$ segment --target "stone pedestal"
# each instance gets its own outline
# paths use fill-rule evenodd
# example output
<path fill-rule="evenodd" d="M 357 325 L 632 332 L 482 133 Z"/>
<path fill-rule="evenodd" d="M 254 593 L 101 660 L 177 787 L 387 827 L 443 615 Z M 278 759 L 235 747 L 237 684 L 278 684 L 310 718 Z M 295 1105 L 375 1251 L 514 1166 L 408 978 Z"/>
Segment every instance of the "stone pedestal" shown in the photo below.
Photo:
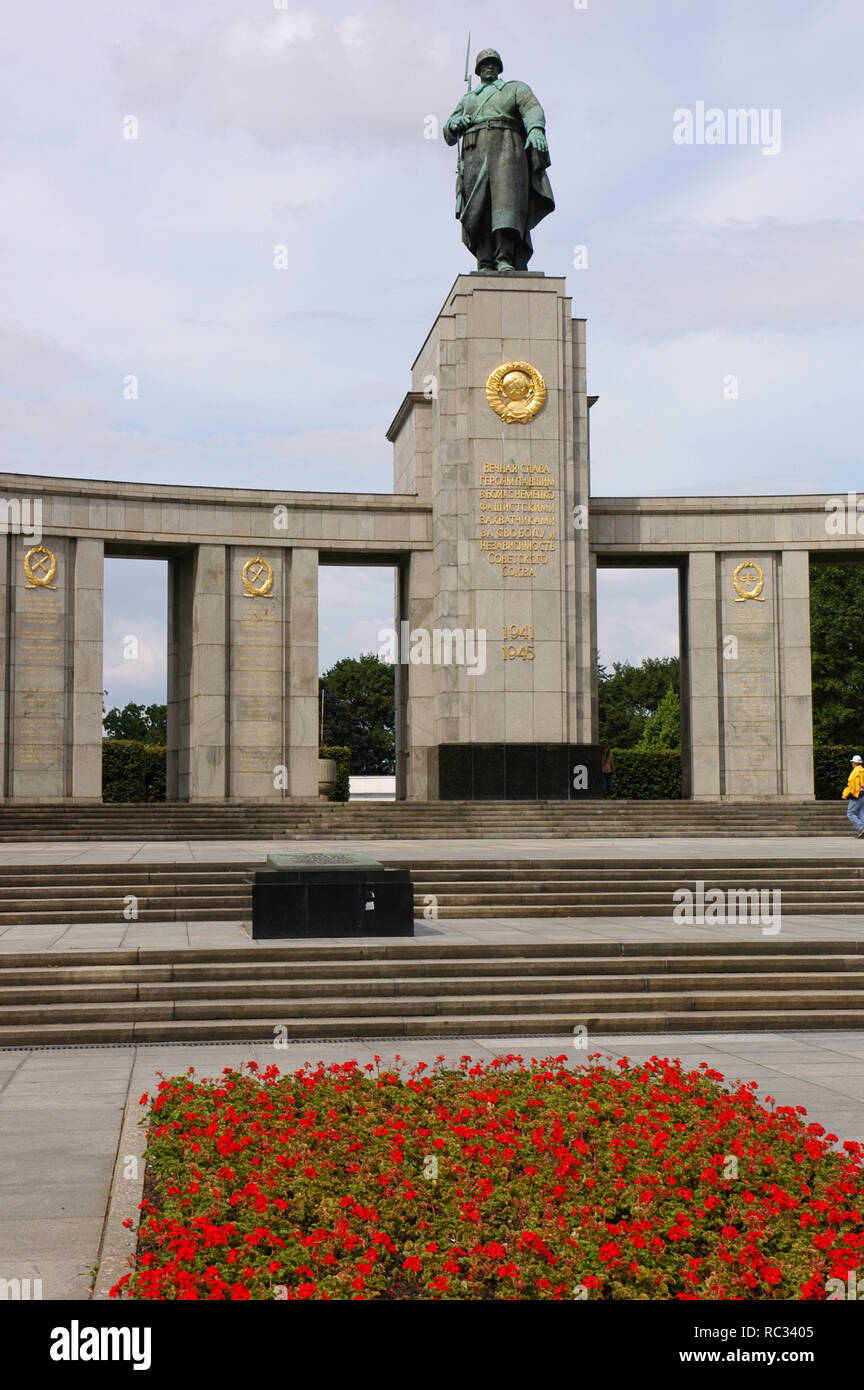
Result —
<path fill-rule="evenodd" d="M 471 761 L 504 758 L 507 745 L 534 745 L 548 750 L 534 765 L 546 769 L 534 782 L 537 797 L 595 793 L 567 768 L 570 747 L 592 743 L 594 728 L 592 586 L 587 527 L 588 449 L 584 322 L 573 319 L 564 279 L 527 274 L 463 274 L 457 280 L 412 369 L 412 388 L 388 433 L 395 450 L 395 487 L 433 506 L 433 554 L 413 556 L 399 579 L 399 664 L 397 710 L 400 790 L 413 799 L 457 795 L 444 776 L 452 748 L 478 751 Z M 482 773 L 467 796 L 502 795 Z M 508 399 L 509 381 L 531 380 L 531 394 Z M 527 420 L 511 418 L 541 400 L 538 373 L 545 387 L 545 402 Z"/>
<path fill-rule="evenodd" d="M 414 900 L 410 870 L 385 867 L 369 856 L 358 852 L 333 852 L 313 853 L 300 851 L 268 855 L 267 867 L 254 873 L 252 935 L 256 939 L 414 936 Z"/>

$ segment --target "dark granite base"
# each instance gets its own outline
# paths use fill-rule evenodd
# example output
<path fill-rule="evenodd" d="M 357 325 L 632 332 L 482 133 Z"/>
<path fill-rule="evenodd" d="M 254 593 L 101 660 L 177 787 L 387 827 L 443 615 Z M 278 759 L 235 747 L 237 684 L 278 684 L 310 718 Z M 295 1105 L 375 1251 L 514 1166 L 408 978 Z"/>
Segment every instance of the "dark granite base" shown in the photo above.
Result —
<path fill-rule="evenodd" d="M 514 743 L 478 743 L 458 745 L 441 745 L 437 748 L 438 796 L 441 800 L 562 800 L 600 798 L 602 794 L 599 745 L 524 744 Z M 586 786 L 574 787 L 574 769 L 581 766 L 587 769 Z"/>
<path fill-rule="evenodd" d="M 380 868 L 331 871 L 266 869 L 256 872 L 253 887 L 252 936 L 256 939 L 384 936 L 414 936 L 414 894 L 409 870 Z"/>

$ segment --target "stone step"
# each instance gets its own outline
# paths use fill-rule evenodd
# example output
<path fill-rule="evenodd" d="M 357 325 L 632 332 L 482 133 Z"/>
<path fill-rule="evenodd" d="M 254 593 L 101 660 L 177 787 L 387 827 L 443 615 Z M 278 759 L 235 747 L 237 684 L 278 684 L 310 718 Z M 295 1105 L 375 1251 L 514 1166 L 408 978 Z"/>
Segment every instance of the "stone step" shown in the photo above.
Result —
<path fill-rule="evenodd" d="M 128 919 L 127 925 L 146 923 L 155 924 L 163 922 L 184 921 L 207 922 L 242 922 L 251 919 L 251 898 L 247 904 L 240 903 L 221 909 L 217 900 L 207 899 L 201 907 L 165 903 L 157 908 L 140 907 L 134 919 Z M 88 910 L 60 910 L 32 909 L 16 912 L 0 912 L 0 926 L 55 926 L 123 924 L 127 919 L 123 918 L 122 906 L 106 908 L 102 906 Z"/>
<path fill-rule="evenodd" d="M 844 804 L 838 799 L 823 803 L 703 803 L 654 801 L 353 803 L 281 802 L 272 805 L 229 803 L 207 806 L 179 803 L 87 806 L 6 804 L 0 807 L 0 841 L 119 839 L 306 839 L 333 835 L 396 839 L 451 838 L 592 838 L 611 835 L 650 837 L 660 834 L 702 836 L 850 834 Z"/>
<path fill-rule="evenodd" d="M 479 962 L 592 959 L 682 960 L 704 958 L 781 960 L 792 959 L 814 960 L 839 956 L 853 960 L 864 956 L 864 926 L 861 940 L 783 940 L 781 954 L 760 936 L 745 941 L 621 941 L 617 942 L 561 941 L 478 942 L 424 938 L 378 942 L 283 941 L 276 944 L 183 947 L 141 946 L 130 948 L 3 952 L 0 956 L 0 969 L 106 966 L 166 966 L 181 971 L 199 969 L 252 969 L 271 964 L 369 963 L 467 961 Z"/>
<path fill-rule="evenodd" d="M 582 958 L 532 957 L 471 959 L 327 960 L 173 964 L 104 964 L 21 967 L 0 965 L 0 990 L 19 985 L 26 988 L 95 986 L 147 988 L 172 982 L 172 986 L 219 991 L 224 987 L 247 992 L 267 983 L 292 988 L 335 980 L 357 989 L 392 980 L 414 982 L 457 980 L 507 981 L 514 978 L 552 980 L 615 976 L 675 981 L 680 976 L 707 978 L 693 967 L 702 963 L 712 978 L 734 976 L 750 979 L 769 973 L 783 979 L 798 972 L 817 978 L 829 975 L 841 981 L 864 973 L 864 955 L 796 955 L 772 952 L 765 955 L 724 955 L 725 946 L 717 945 L 712 953 L 677 956 L 668 952 L 679 949 L 677 945 L 664 948 L 662 962 L 647 954 L 632 957 L 587 955 Z"/>
<path fill-rule="evenodd" d="M 615 917 L 630 916 L 640 918 L 666 919 L 671 923 L 671 912 L 668 905 L 632 904 L 625 908 L 620 903 L 588 905 L 544 906 L 527 903 L 506 908 L 499 905 L 475 905 L 438 908 L 437 920 L 498 920 L 505 921 L 515 918 L 522 920 L 549 918 L 574 919 L 586 917 Z M 782 903 L 783 915 L 812 915 L 816 911 L 844 915 L 853 915 L 861 911 L 860 900 L 838 901 L 824 907 L 811 903 Z M 759 926 L 755 913 L 749 925 Z M 714 926 L 710 920 L 703 925 Z M 715 924 L 719 927 L 725 924 L 721 921 Z M 419 913 L 416 920 L 421 920 Z"/>
<path fill-rule="evenodd" d="M 287 997 L 220 1000 L 133 1000 L 3 1005 L 0 1015 L 2 1027 L 30 1025 L 35 1028 L 64 1023 L 88 1023 L 241 1019 L 270 1017 L 273 1024 L 301 1017 L 310 1020 L 353 1017 L 360 1023 L 371 1016 L 409 1018 L 471 1015 L 479 1019 L 502 1013 L 526 1016 L 550 1011 L 567 1012 L 573 1025 L 603 1013 L 655 1012 L 702 1013 L 729 1010 L 758 1013 L 777 1008 L 806 1017 L 817 1016 L 822 1010 L 853 1011 L 864 1017 L 864 990 L 823 991 L 802 989 L 780 993 L 716 990 L 696 995 L 641 992 L 578 992 L 550 997 L 545 994 L 475 994 L 469 997 L 439 994 L 430 998 L 412 995 L 352 1000 L 336 997 L 294 998 Z"/>
<path fill-rule="evenodd" d="M 573 1046 L 573 1015 L 551 1011 L 525 1017 L 522 1013 L 413 1018 L 370 1015 L 361 1021 L 353 1017 L 275 1019 L 266 1015 L 257 1019 L 146 1020 L 104 1023 L 50 1023 L 0 1026 L 0 1048 L 138 1043 L 248 1041 L 275 1042 L 273 1037 L 311 1041 L 399 1038 L 496 1037 L 562 1038 L 561 1051 Z M 793 1027 L 798 1035 L 802 1030 L 802 1012 L 782 1007 L 757 1013 L 745 1010 L 624 1013 L 589 1014 L 577 1020 L 591 1035 L 615 1033 L 781 1031 Z M 864 1028 L 864 1010 L 824 1009 L 806 1018 L 808 1030 L 859 1030 Z M 274 1046 L 274 1061 L 279 1062 L 279 1048 Z"/>
<path fill-rule="evenodd" d="M 432 897 L 438 919 L 515 917 L 524 918 L 604 916 L 673 917 L 678 890 L 704 884 L 706 895 L 716 888 L 745 895 L 781 889 L 781 910 L 788 915 L 810 912 L 856 914 L 864 907 L 864 864 L 843 859 L 800 858 L 778 864 L 734 856 L 704 863 L 660 858 L 628 865 L 617 860 L 559 861 L 546 864 L 498 859 L 442 864 L 426 861 L 413 866 L 416 916 L 422 919 Z M 227 864 L 37 865 L 5 864 L 0 871 L 0 926 L 122 923 L 130 894 L 136 898 L 138 923 L 185 920 L 249 922 L 251 915 L 251 884 L 257 863 L 244 861 Z M 750 912 L 751 898 L 737 898 L 738 911 Z M 766 897 L 766 910 L 773 910 L 774 898 Z M 761 897 L 751 906 L 762 909 Z"/>
<path fill-rule="evenodd" d="M 788 1028 L 856 1028 L 864 1025 L 864 941 L 784 942 L 780 949 L 761 940 L 728 942 L 451 942 L 420 939 L 379 943 L 294 942 L 257 947 L 147 948 L 111 951 L 11 952 L 0 957 L 0 1046 L 43 1046 L 56 1044 L 271 1038 L 282 1028 L 286 1038 L 571 1035 L 577 1023 L 594 1032 Z"/>
<path fill-rule="evenodd" d="M 218 1001 L 260 1001 L 267 1000 L 306 1001 L 336 998 L 345 1003 L 354 999 L 403 999 L 433 997 L 441 1001 L 456 997 L 519 997 L 588 994 L 598 997 L 691 992 L 701 998 L 711 998 L 722 982 L 721 993 L 754 991 L 765 997 L 765 978 L 757 974 L 701 974 L 647 977 L 640 973 L 554 976 L 460 977 L 451 976 L 348 980 L 343 977 L 295 981 L 271 980 L 242 981 L 75 983 L 0 985 L 0 1018 L 6 1006 L 61 1005 L 138 1002 L 202 1001 L 206 1008 Z M 864 970 L 837 974 L 818 972 L 770 976 L 770 993 L 836 991 L 839 999 L 851 992 L 864 994 Z"/>
<path fill-rule="evenodd" d="M 685 862 L 657 860 L 623 864 L 619 861 L 553 861 L 535 868 L 493 858 L 475 866 L 418 864 L 413 858 L 400 862 L 382 855 L 383 863 L 408 862 L 418 886 L 436 882 L 460 884 L 562 882 L 676 882 L 703 879 L 740 881 L 742 874 L 764 882 L 803 879 L 816 873 L 827 878 L 843 876 L 864 883 L 864 864 L 851 860 L 818 858 L 770 863 L 745 861 L 730 857 L 723 859 L 691 859 Z M 214 871 L 198 866 L 193 873 L 184 865 L 168 866 L 157 872 L 126 866 L 64 866 L 40 870 L 23 865 L 9 866 L 0 875 L 0 890 L 9 891 L 19 886 L 36 887 L 47 890 L 52 886 L 85 889 L 92 886 L 115 885 L 118 890 L 130 884 L 170 888 L 176 883 L 186 887 L 241 887 L 250 882 L 255 871 L 264 867 L 263 860 L 236 866 L 232 872 Z"/>

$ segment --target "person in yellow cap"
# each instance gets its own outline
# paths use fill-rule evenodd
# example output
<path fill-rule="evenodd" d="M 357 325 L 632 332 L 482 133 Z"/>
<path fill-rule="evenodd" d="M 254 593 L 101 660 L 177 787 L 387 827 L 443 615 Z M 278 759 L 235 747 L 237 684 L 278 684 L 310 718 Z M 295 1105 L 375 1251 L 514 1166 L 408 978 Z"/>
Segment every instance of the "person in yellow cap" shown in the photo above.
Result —
<path fill-rule="evenodd" d="M 843 798 L 847 800 L 847 817 L 857 833 L 858 838 L 864 837 L 864 767 L 861 756 L 855 754 L 851 760 L 852 767 L 847 785 L 842 794 Z"/>

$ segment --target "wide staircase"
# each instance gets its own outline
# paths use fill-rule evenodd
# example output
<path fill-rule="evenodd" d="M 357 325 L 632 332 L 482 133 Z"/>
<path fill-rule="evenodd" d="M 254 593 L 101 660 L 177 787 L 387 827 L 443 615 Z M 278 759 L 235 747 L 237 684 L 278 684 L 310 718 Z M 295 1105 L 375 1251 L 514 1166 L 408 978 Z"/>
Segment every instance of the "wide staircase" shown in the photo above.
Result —
<path fill-rule="evenodd" d="M 864 914 L 864 862 L 837 857 L 756 858 L 730 854 L 718 859 L 655 858 L 625 861 L 609 858 L 538 860 L 484 859 L 462 861 L 413 858 L 409 861 L 415 893 L 415 917 L 431 922 L 436 920 L 608 916 L 671 918 L 682 898 L 674 896 L 681 888 L 690 891 L 696 904 L 700 882 L 710 908 L 712 890 L 750 894 L 737 900 L 757 914 L 813 914 Z M 63 924 L 249 921 L 251 917 L 251 883 L 258 864 L 244 861 L 223 863 L 0 864 L 0 927 Z"/>
<path fill-rule="evenodd" d="M 288 800 L 275 804 L 251 803 L 43 804 L 37 805 L 7 804 L 0 807 L 0 841 L 177 840 L 217 840 L 236 839 L 283 840 L 328 838 L 417 839 L 489 838 L 494 839 L 644 837 L 824 836 L 850 834 L 843 801 L 796 803 L 700 803 L 687 801 L 459 802 L 338 803 Z"/>
<path fill-rule="evenodd" d="M 0 1047 L 265 1039 L 274 1044 L 273 1060 L 279 1064 L 279 1041 L 377 1038 L 520 1037 L 560 1039 L 559 1047 L 593 1048 L 592 1036 L 605 1033 L 864 1028 L 864 942 L 628 943 L 503 943 L 483 945 L 422 939 L 381 945 L 291 944 L 189 951 L 151 948 L 10 954 L 0 957 Z"/>

